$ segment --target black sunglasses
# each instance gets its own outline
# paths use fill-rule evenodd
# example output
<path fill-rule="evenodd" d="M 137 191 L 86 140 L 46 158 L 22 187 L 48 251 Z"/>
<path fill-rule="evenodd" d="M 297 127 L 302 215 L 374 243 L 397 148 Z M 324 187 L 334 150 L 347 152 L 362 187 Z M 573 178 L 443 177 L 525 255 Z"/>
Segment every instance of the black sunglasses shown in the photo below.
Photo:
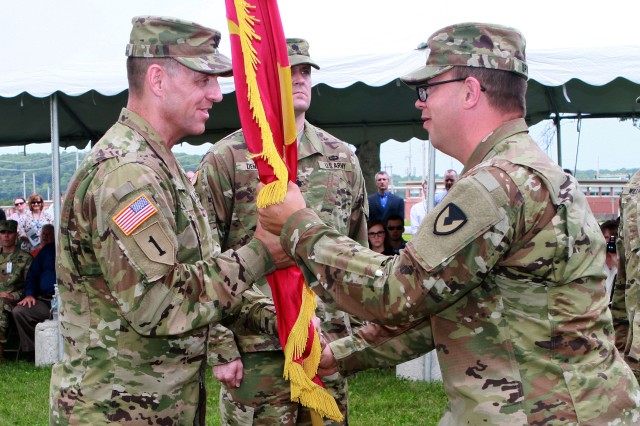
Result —
<path fill-rule="evenodd" d="M 387 228 L 385 229 L 393 231 L 394 230 L 400 230 L 404 229 L 404 226 L 399 225 L 397 226 L 387 226 Z"/>

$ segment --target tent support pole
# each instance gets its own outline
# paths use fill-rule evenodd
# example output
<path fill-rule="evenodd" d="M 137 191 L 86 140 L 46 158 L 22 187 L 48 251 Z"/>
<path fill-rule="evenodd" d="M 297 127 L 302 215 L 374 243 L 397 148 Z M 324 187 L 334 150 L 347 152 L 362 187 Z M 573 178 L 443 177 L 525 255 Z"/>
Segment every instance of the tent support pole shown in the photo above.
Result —
<path fill-rule="evenodd" d="M 560 118 L 558 114 L 556 114 L 553 120 L 556 128 L 557 148 L 557 153 L 558 163 L 562 168 L 562 162 L 561 141 L 561 125 Z"/>
<path fill-rule="evenodd" d="M 58 238 L 60 227 L 60 172 L 59 149 L 58 100 L 57 93 L 53 93 L 50 98 L 50 114 L 51 136 L 52 164 L 53 192 L 54 219 L 56 246 L 59 244 Z M 63 355 L 63 341 L 58 320 L 58 359 L 62 359 Z M 58 310 L 60 305 L 59 293 L 56 288 L 57 308 Z"/>

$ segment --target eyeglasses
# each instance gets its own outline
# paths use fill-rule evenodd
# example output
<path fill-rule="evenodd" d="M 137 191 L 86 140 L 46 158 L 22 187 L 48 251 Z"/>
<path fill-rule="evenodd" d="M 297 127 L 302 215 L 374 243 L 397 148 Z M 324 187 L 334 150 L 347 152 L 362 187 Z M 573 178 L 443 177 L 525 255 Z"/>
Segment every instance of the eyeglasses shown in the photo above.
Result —
<path fill-rule="evenodd" d="M 15 202 L 15 204 L 13 205 L 17 206 L 25 204 L 24 200 L 23 202 Z"/>
<path fill-rule="evenodd" d="M 404 229 L 404 226 L 399 225 L 397 226 L 387 226 L 387 230 L 392 231 L 396 230 L 400 230 Z"/>
<path fill-rule="evenodd" d="M 376 232 L 369 232 L 368 235 L 370 237 L 381 237 L 385 235 L 385 232 L 383 231 L 380 231 Z"/>
<path fill-rule="evenodd" d="M 31 204 L 41 204 L 44 202 L 41 200 L 39 201 L 33 201 L 29 203 Z"/>
<path fill-rule="evenodd" d="M 418 99 L 422 102 L 426 102 L 428 95 L 427 90 L 431 87 L 453 82 L 460 82 L 466 80 L 467 76 L 463 78 L 459 78 L 441 81 L 427 84 L 416 87 L 416 91 L 418 96 Z M 483 92 L 487 90 L 481 84 L 481 91 Z"/>

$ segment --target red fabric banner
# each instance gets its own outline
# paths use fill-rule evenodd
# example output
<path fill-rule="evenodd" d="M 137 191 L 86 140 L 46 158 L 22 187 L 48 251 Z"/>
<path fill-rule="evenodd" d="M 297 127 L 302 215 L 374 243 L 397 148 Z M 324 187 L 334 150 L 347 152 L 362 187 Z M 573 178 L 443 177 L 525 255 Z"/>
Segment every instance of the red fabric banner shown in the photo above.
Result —
<path fill-rule="evenodd" d="M 261 207 L 282 201 L 286 192 L 287 179 L 295 182 L 297 167 L 297 149 L 291 78 L 286 42 L 276 0 L 225 0 L 231 40 L 233 71 L 239 113 L 246 143 L 257 167 L 261 182 L 266 185 L 259 195 L 257 205 Z M 315 313 L 315 296 L 306 284 L 300 270 L 294 266 L 267 276 L 272 293 L 277 315 L 279 338 L 285 353 L 285 366 L 284 377 L 291 381 L 291 398 L 311 408 L 314 415 L 314 423 L 321 422 L 320 416 L 340 420 L 342 416 L 335 402 L 316 373 L 320 357 L 320 342 L 311 321 Z"/>

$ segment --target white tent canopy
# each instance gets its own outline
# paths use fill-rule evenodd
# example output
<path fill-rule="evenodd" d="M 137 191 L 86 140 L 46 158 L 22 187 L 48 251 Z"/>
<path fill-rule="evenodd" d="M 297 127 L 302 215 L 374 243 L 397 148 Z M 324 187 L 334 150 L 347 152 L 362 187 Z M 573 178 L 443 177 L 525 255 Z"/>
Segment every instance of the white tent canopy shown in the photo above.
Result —
<path fill-rule="evenodd" d="M 60 105 L 58 127 L 61 145 L 85 146 L 89 140 L 97 140 L 115 120 L 120 109 L 126 102 L 126 88 L 125 57 L 100 63 L 53 64 L 45 69 L 8 69 L 0 82 L 0 145 L 17 145 L 50 141 L 50 111 L 48 97 L 57 92 Z M 414 50 L 395 54 L 365 55 L 336 58 L 316 58 L 322 69 L 314 73 L 314 99 L 309 115 L 310 120 L 357 146 L 363 141 L 379 143 L 392 139 L 403 141 L 415 137 L 425 138 L 418 113 L 414 108 L 415 94 L 397 79 L 425 62 L 425 50 Z M 635 99 L 640 93 L 640 46 L 622 46 L 607 48 L 528 51 L 530 78 L 528 101 L 528 120 L 531 124 L 564 114 L 605 117 L 628 117 L 637 115 L 638 109 Z M 234 96 L 230 95 L 214 108 L 205 135 L 186 139 L 190 144 L 216 140 L 239 127 Z M 233 79 L 221 79 L 223 94 L 234 92 Z"/>

